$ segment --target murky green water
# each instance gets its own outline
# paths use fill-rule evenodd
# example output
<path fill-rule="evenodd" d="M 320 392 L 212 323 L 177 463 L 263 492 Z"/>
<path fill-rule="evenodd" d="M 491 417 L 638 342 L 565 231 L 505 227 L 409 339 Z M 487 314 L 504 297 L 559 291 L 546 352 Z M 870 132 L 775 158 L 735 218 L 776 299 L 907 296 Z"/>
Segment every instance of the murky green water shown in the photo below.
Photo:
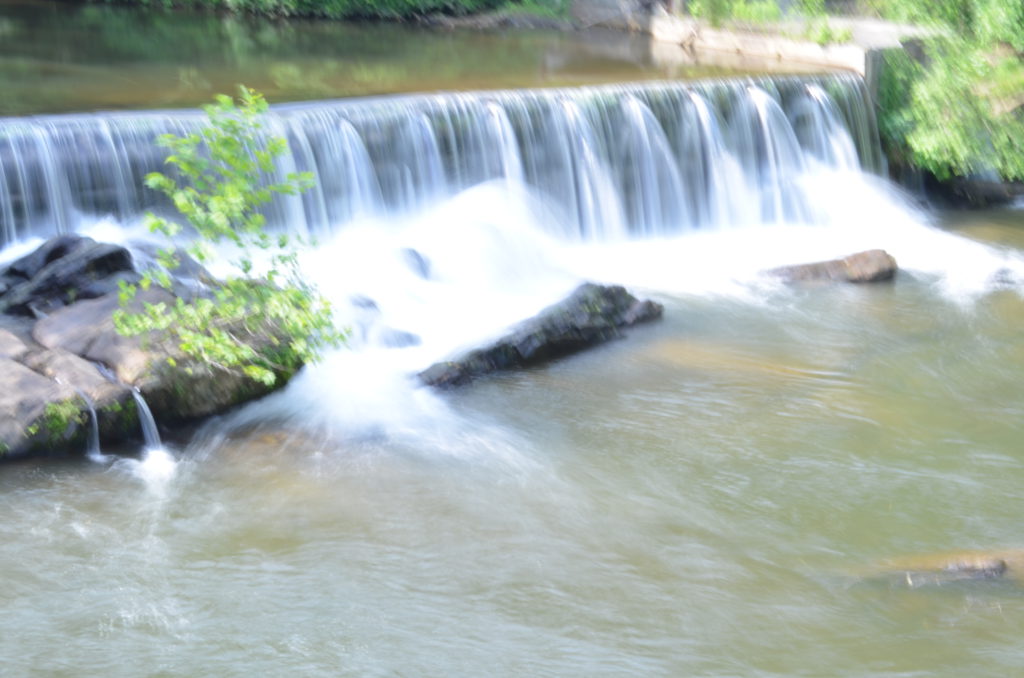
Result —
<path fill-rule="evenodd" d="M 123 466 L 29 461 L 0 468 L 1 647 L 5 675 L 612 676 L 1013 676 L 1023 667 L 1024 591 L 1011 581 L 986 581 L 940 588 L 910 588 L 862 579 L 881 560 L 907 554 L 1021 546 L 1024 301 L 1010 290 L 959 301 L 939 293 L 931 279 L 917 274 L 878 287 L 819 287 L 773 293 L 759 304 L 709 297 L 666 297 L 666 319 L 598 349 L 539 369 L 488 379 L 443 398 L 452 423 L 405 436 L 398 430 L 337 440 L 301 428 L 256 430 L 224 441 L 216 424 L 182 451 L 175 475 L 164 485 Z M 991 242 L 1019 241 L 1024 218 L 1011 214 L 954 219 L 956 229 Z"/>
<path fill-rule="evenodd" d="M 722 69 L 657 64 L 651 56 L 647 40 L 616 32 L 507 31 L 489 32 L 432 30 L 393 24 L 348 24 L 340 22 L 282 21 L 237 16 L 150 11 L 100 5 L 0 0 L 0 115 L 94 110 L 186 107 L 208 102 L 213 94 L 234 92 L 239 82 L 263 92 L 272 102 L 405 92 L 573 85 L 671 77 L 697 77 L 723 74 Z"/>

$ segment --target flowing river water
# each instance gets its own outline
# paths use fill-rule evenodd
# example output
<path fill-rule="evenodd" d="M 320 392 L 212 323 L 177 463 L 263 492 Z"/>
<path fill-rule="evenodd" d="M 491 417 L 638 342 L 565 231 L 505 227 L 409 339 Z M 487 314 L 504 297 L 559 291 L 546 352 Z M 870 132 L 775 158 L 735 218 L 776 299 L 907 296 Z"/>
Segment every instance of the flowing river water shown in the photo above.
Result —
<path fill-rule="evenodd" d="M 873 576 L 886 559 L 921 553 L 1020 546 L 1022 465 L 1024 220 L 1017 211 L 957 215 L 929 212 L 883 180 L 871 119 L 856 78 L 826 75 L 325 102 L 275 108 L 274 127 L 290 136 L 293 165 L 318 172 L 320 192 L 274 211 L 277 226 L 318 236 L 302 267 L 335 302 L 351 344 L 301 373 L 284 391 L 188 432 L 173 432 L 165 449 L 102 458 L 22 461 L 0 466 L 1 657 L 4 676 L 914 676 L 1013 675 L 1023 667 L 1024 589 L 1011 577 L 931 587 Z M 146 167 L 151 134 L 193 125 L 191 112 L 0 119 L 0 225 L 8 259 L 49 233 L 72 228 L 115 241 L 138 239 L 138 215 L 150 199 L 127 188 Z M 493 376 L 448 393 L 418 388 L 409 375 L 528 316 L 586 280 L 620 283 L 666 305 L 663 321 L 630 330 L 626 338 L 541 368 Z M 892 285 L 785 287 L 762 270 L 876 247 L 888 249 L 903 267 Z"/>

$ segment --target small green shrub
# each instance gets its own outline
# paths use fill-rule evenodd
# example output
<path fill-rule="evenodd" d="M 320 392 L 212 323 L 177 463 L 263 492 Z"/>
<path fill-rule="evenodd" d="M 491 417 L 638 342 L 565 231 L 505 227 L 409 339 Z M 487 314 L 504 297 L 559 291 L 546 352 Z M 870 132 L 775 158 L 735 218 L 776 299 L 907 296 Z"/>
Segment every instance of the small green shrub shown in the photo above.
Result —
<path fill-rule="evenodd" d="M 313 178 L 307 173 L 288 174 L 283 181 L 273 181 L 277 158 L 286 151 L 285 139 L 265 136 L 261 119 L 268 105 L 260 94 L 242 86 L 238 104 L 222 94 L 206 110 L 209 125 L 187 136 L 163 135 L 158 142 L 171 151 L 165 162 L 177 169 L 178 179 L 156 172 L 146 176 L 146 186 L 166 194 L 192 231 L 193 241 L 184 249 L 201 264 L 211 259 L 213 246 L 227 242 L 239 252 L 236 263 L 239 273 L 213 285 L 209 292 L 189 300 L 179 297 L 172 303 L 146 304 L 140 313 L 126 310 L 139 290 L 155 285 L 172 290 L 172 272 L 180 265 L 174 239 L 186 228 L 179 222 L 147 214 L 147 225 L 152 232 L 165 235 L 169 245 L 158 253 L 159 267 L 146 272 L 140 286 L 121 284 L 121 308 L 115 315 L 115 326 L 121 334 L 132 335 L 155 332 L 160 339 L 174 342 L 183 354 L 210 368 L 240 372 L 260 383 L 272 385 L 280 374 L 290 374 L 302 364 L 316 360 L 323 348 L 340 345 L 344 336 L 333 327 L 329 303 L 298 274 L 297 255 L 301 243 L 286 234 L 268 234 L 261 208 L 278 195 L 294 195 L 310 187 Z M 255 257 L 264 259 L 265 273 L 254 277 L 259 266 Z"/>

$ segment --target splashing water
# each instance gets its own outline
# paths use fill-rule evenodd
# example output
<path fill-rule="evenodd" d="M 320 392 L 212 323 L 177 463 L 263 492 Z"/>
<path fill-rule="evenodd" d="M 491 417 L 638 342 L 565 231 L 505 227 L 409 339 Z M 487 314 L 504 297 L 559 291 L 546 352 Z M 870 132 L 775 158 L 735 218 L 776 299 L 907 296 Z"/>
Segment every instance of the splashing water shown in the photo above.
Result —
<path fill-rule="evenodd" d="M 870 248 L 887 248 L 907 273 L 932 281 L 944 294 L 967 302 L 996 285 L 1024 280 L 1021 255 L 970 242 L 930 227 L 927 216 L 875 174 L 883 167 L 869 105 L 859 78 L 831 76 L 385 98 L 279 106 L 272 110 L 270 129 L 289 138 L 288 168 L 315 172 L 317 189 L 274 205 L 267 217 L 276 227 L 319 236 L 317 248 L 302 254 L 302 270 L 332 301 L 340 324 L 352 329 L 351 345 L 301 374 L 285 392 L 239 414 L 239 421 L 274 417 L 353 435 L 424 435 L 441 421 L 458 421 L 436 397 L 417 389 L 412 374 L 460 350 L 473 347 L 559 299 L 584 279 L 627 285 L 643 293 L 666 296 L 726 296 L 757 304 L 772 303 L 783 290 L 762 272 L 775 266 L 831 258 Z M 137 227 L 137 216 L 154 198 L 139 191 L 139 172 L 160 165 L 151 140 L 155 130 L 181 133 L 201 122 L 191 111 L 0 120 L 9 152 L 0 154 L 2 236 L 8 241 L 57 231 L 70 226 L 126 240 Z M 161 447 L 151 417 L 143 417 L 147 448 Z"/>

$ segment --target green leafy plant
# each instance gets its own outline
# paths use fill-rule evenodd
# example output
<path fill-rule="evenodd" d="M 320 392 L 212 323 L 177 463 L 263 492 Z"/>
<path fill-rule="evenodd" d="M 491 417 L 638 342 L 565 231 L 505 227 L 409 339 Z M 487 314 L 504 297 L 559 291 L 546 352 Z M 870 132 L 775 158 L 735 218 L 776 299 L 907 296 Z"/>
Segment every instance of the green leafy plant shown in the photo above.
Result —
<path fill-rule="evenodd" d="M 58 441 L 67 434 L 70 427 L 74 424 L 84 424 L 85 416 L 80 399 L 73 398 L 64 401 L 48 403 L 44 411 L 44 419 L 45 427 L 52 442 Z"/>
<path fill-rule="evenodd" d="M 781 12 L 777 3 L 773 0 L 738 0 L 733 3 L 731 10 L 733 18 L 740 21 L 755 23 L 765 23 L 777 21 L 781 18 Z"/>
<path fill-rule="evenodd" d="M 329 303 L 298 274 L 297 255 L 302 243 L 288 235 L 268 233 L 262 208 L 279 195 L 296 195 L 313 184 L 309 173 L 292 173 L 276 181 L 276 159 L 286 151 L 286 140 L 264 134 L 262 115 L 268 107 L 262 95 L 241 86 L 238 102 L 223 94 L 205 108 L 209 124 L 186 136 L 163 135 L 158 142 L 171 151 L 165 161 L 176 170 L 176 178 L 156 171 L 145 178 L 146 187 L 165 193 L 186 223 L 147 214 L 148 229 L 167 238 L 169 244 L 158 253 L 158 266 L 146 271 L 139 285 L 121 284 L 121 308 L 114 317 L 116 329 L 124 335 L 154 334 L 161 341 L 173 341 L 180 353 L 209 368 L 241 373 L 269 387 L 280 375 L 293 373 L 300 365 L 316 360 L 324 348 L 340 345 L 345 336 L 334 328 Z M 171 276 L 182 260 L 175 242 L 188 228 L 193 239 L 183 250 L 203 264 L 211 259 L 215 246 L 228 245 L 238 254 L 234 262 L 239 273 L 213 283 L 196 295 L 175 296 L 174 302 L 144 303 L 141 311 L 128 310 L 139 290 L 156 285 L 172 293 L 176 283 Z"/>
<path fill-rule="evenodd" d="M 710 22 L 713 26 L 720 26 L 725 19 L 730 17 L 732 9 L 732 0 L 689 0 L 687 4 L 687 10 L 692 16 L 705 19 Z"/>
<path fill-rule="evenodd" d="M 1003 179 L 1024 180 L 1024 3 L 1014 0 L 873 0 L 873 5 L 884 17 L 921 22 L 934 30 L 913 49 L 913 59 L 901 50 L 888 55 L 880 84 L 880 130 L 889 155 L 929 171 L 941 179 L 995 171 Z"/>
<path fill-rule="evenodd" d="M 820 17 L 811 20 L 807 23 L 804 34 L 805 38 L 813 41 L 822 46 L 830 44 L 837 44 L 852 42 L 853 36 L 852 31 L 848 28 L 836 28 L 825 19 Z"/>

